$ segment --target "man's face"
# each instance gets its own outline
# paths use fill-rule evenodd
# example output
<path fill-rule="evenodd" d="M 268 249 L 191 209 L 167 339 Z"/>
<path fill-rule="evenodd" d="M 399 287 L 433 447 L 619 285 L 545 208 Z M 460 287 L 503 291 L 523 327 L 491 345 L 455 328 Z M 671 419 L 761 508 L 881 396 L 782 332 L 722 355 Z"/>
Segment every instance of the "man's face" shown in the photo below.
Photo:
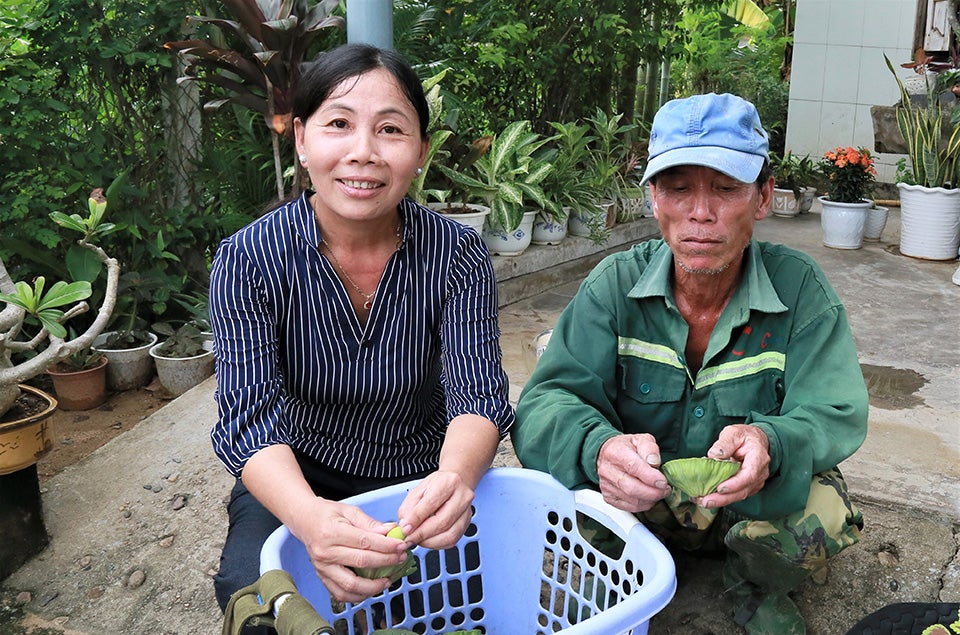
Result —
<path fill-rule="evenodd" d="M 663 237 L 672 250 L 677 265 L 688 273 L 715 275 L 738 263 L 752 236 L 754 222 L 766 216 L 772 199 L 773 179 L 769 180 L 760 190 L 755 183 L 744 183 L 708 167 L 690 165 L 671 168 L 658 174 L 651 186 L 654 214 L 658 221 Z"/>

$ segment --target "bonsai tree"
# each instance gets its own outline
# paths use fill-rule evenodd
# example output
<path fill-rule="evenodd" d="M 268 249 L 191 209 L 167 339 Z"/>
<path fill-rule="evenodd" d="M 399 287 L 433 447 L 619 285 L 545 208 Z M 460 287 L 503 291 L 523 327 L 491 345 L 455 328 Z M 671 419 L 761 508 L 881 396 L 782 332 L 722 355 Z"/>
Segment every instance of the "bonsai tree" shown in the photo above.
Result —
<path fill-rule="evenodd" d="M 77 245 L 92 253 L 92 258 L 98 268 L 107 267 L 106 289 L 95 319 L 85 331 L 73 337 L 69 337 L 64 322 L 89 310 L 86 300 L 93 293 L 90 282 L 83 280 L 70 283 L 59 281 L 48 287 L 44 277 L 38 277 L 30 283 L 25 281 L 14 282 L 0 259 L 0 301 L 6 304 L 0 314 L 0 415 L 5 414 L 20 396 L 19 384 L 44 372 L 52 365 L 90 347 L 109 321 L 116 301 L 120 268 L 118 263 L 95 244 L 96 238 L 111 231 L 114 225 L 102 222 L 108 202 L 101 188 L 93 190 L 88 200 L 87 216 L 54 212 L 49 216 L 57 225 L 82 233 Z M 35 352 L 33 356 L 14 363 L 13 354 Z"/>

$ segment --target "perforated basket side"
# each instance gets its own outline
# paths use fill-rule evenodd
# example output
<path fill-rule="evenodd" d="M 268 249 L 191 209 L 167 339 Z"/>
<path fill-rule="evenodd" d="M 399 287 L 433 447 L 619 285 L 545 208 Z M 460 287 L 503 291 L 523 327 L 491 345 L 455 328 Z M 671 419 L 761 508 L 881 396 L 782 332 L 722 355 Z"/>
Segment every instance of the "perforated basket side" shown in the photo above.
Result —
<path fill-rule="evenodd" d="M 373 616 L 383 616 L 395 626 L 428 633 L 441 633 L 460 629 L 483 628 L 486 633 L 592 633 L 608 635 L 636 628 L 635 633 L 646 633 L 646 620 L 669 602 L 675 588 L 673 563 L 666 551 L 633 517 L 608 506 L 594 493 L 574 495 L 547 474 L 515 468 L 500 468 L 489 471 L 476 490 L 473 523 L 455 547 L 442 552 L 414 548 L 420 571 L 399 582 L 393 589 L 359 604 L 333 603 L 316 575 L 302 545 L 284 528 L 278 529 L 263 548 L 260 571 L 281 567 L 291 573 L 300 591 L 324 617 L 340 629 L 336 632 L 352 634 L 373 630 Z M 576 527 L 578 511 L 611 528 L 628 543 L 620 557 L 609 557 L 591 546 Z M 347 499 L 375 518 L 391 520 L 413 482 Z"/>

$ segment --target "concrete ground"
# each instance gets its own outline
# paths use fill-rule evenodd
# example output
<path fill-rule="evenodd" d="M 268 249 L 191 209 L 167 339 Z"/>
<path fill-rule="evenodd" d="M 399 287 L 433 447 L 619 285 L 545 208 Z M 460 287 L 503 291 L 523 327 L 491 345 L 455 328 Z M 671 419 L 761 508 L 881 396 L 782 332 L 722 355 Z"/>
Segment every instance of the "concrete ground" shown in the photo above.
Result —
<path fill-rule="evenodd" d="M 903 602 L 960 602 L 960 345 L 960 287 L 950 283 L 958 264 L 920 261 L 898 255 L 898 209 L 894 208 L 882 240 L 855 251 L 838 251 L 821 246 L 818 211 L 795 218 L 768 218 L 757 225 L 758 238 L 787 243 L 810 253 L 823 266 L 847 307 L 871 395 L 870 433 L 862 449 L 842 466 L 856 501 L 862 506 L 866 521 L 862 543 L 838 556 L 825 581 L 807 583 L 795 594 L 813 635 L 844 635 L 861 617 L 888 604 Z M 211 378 L 48 482 L 43 495 L 51 546 L 4 582 L 6 592 L 31 592 L 25 608 L 32 623 L 56 626 L 78 635 L 219 633 L 222 625 L 209 578 L 215 572 L 226 525 L 224 502 L 232 483 L 211 453 L 207 434 L 215 418 Z M 678 592 L 671 604 L 651 621 L 650 633 L 732 634 L 741 632 L 729 619 L 731 604 L 722 591 L 718 561 L 677 556 Z M 565 284 L 545 276 L 551 287 L 501 308 L 502 343 L 514 400 L 527 378 L 532 358 L 527 346 L 538 332 L 551 327 L 574 291 L 582 272 Z M 507 443 L 496 458 L 499 465 L 517 464 Z"/>

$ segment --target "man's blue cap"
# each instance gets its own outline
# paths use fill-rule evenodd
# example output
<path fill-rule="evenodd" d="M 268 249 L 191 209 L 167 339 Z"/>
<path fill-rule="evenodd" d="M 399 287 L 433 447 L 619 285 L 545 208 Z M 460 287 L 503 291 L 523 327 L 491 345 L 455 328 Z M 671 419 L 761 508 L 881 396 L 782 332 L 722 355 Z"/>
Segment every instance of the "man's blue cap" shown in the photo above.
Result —
<path fill-rule="evenodd" d="M 654 117 L 649 144 L 649 159 L 641 183 L 646 183 L 651 177 L 666 169 L 683 165 L 707 166 L 742 182 L 755 182 L 764 162 L 768 158 L 769 142 L 754 105 L 738 96 L 710 93 L 670 101 L 660 108 Z"/>

